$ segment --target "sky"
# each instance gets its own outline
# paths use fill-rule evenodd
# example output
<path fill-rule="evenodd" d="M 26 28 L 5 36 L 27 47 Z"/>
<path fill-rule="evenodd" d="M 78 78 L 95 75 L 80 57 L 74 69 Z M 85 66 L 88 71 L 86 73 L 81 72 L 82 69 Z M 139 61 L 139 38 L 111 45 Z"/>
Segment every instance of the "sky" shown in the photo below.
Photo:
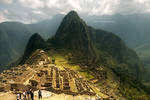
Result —
<path fill-rule="evenodd" d="M 0 22 L 9 21 L 19 21 L 25 23 L 31 23 L 40 21 L 45 19 L 49 19 L 53 17 L 55 15 L 60 13 L 63 14 L 67 14 L 70 10 L 74 10 L 78 12 L 80 14 L 92 16 L 91 15 L 101 16 L 102 15 L 107 15 L 122 14 L 124 15 L 129 14 L 146 13 L 150 13 L 150 0 L 0 0 Z"/>

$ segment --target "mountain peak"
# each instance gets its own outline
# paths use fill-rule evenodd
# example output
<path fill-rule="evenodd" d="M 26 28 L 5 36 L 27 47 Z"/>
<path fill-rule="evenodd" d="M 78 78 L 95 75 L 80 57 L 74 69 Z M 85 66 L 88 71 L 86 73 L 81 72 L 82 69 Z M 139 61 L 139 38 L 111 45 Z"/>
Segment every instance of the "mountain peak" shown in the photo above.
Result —
<path fill-rule="evenodd" d="M 44 39 L 37 33 L 34 33 L 29 40 L 29 42 L 27 44 L 26 48 L 25 53 L 29 53 L 27 54 L 31 53 L 37 49 L 43 48 L 45 46 L 43 46 L 45 43 Z"/>
<path fill-rule="evenodd" d="M 88 27 L 85 22 L 81 19 L 75 11 L 70 11 L 64 18 L 61 23 L 55 35 L 55 38 L 54 36 L 52 43 L 61 48 L 66 48 L 70 50 L 72 50 L 79 51 L 83 53 L 83 52 L 87 54 L 96 55 L 93 53 L 95 53 L 94 49 L 93 44 L 90 38 L 90 33 L 88 29 Z"/>
<path fill-rule="evenodd" d="M 87 32 L 80 32 L 80 31 L 82 27 L 82 31 L 85 31 L 86 27 L 86 26 L 85 22 L 81 19 L 80 18 L 77 13 L 78 12 L 72 11 L 70 11 L 64 18 L 61 23 L 56 33 L 55 37 L 58 38 L 63 38 L 69 35 L 70 34 L 71 35 L 76 34 L 80 34 L 78 33 L 82 34 Z"/>
<path fill-rule="evenodd" d="M 79 17 L 76 11 L 73 10 L 69 12 L 66 16 L 78 16 Z"/>
<path fill-rule="evenodd" d="M 31 37 L 30 40 L 34 41 L 32 40 L 36 39 L 41 39 L 42 38 L 38 33 L 34 33 Z"/>
<path fill-rule="evenodd" d="M 73 11 L 70 11 L 64 18 L 62 22 L 70 22 L 68 23 L 74 22 L 78 22 L 76 21 L 80 22 L 79 21 L 81 22 L 82 21 L 78 15 L 77 12 Z"/>
<path fill-rule="evenodd" d="M 34 33 L 30 38 L 26 46 L 24 54 L 21 62 L 19 63 L 23 64 L 25 61 L 35 50 L 40 49 L 44 49 L 46 47 L 46 43 L 42 37 L 37 33 Z"/>

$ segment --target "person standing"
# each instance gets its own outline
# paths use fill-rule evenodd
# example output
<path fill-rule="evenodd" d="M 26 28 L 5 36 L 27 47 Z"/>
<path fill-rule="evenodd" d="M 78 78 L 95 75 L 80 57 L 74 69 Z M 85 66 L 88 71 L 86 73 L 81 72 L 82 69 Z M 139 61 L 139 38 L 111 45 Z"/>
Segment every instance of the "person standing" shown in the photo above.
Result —
<path fill-rule="evenodd" d="M 26 100 L 26 93 L 27 92 L 23 91 L 23 100 Z"/>
<path fill-rule="evenodd" d="M 38 98 L 41 99 L 42 99 L 42 94 L 41 90 L 38 90 Z"/>
<path fill-rule="evenodd" d="M 30 95 L 30 91 L 27 90 L 26 92 L 27 96 L 27 100 L 30 100 L 29 95 Z"/>
<path fill-rule="evenodd" d="M 18 92 L 17 96 L 17 100 L 20 100 L 20 94 Z"/>
<path fill-rule="evenodd" d="M 31 95 L 30 93 L 31 96 L 31 100 L 34 100 L 34 91 L 31 91 Z"/>
<path fill-rule="evenodd" d="M 19 99 L 22 100 L 22 95 L 20 91 L 19 95 Z"/>

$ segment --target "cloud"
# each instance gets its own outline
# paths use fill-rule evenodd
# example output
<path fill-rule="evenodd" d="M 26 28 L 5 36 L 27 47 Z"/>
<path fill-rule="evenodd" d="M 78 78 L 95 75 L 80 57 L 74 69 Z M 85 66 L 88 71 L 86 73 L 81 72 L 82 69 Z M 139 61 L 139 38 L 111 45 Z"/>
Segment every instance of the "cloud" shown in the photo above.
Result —
<path fill-rule="evenodd" d="M 0 4 L 11 4 L 13 1 L 14 0 L 0 0 Z"/>
<path fill-rule="evenodd" d="M 5 18 L 2 12 L 0 12 L 0 20 L 1 22 L 8 21 L 9 21 L 9 20 Z"/>
<path fill-rule="evenodd" d="M 0 22 L 1 22 L 5 20 L 10 20 L 14 21 L 15 20 L 19 20 L 26 23 L 32 22 L 30 20 L 38 21 L 50 18 L 55 15 L 59 13 L 67 14 L 70 10 L 76 10 L 79 14 L 88 15 L 95 15 L 99 16 L 107 14 L 108 15 L 117 14 L 115 13 L 126 14 L 142 13 L 146 13 L 150 12 L 150 0 L 0 0 L 0 13 L 1 11 Z"/>
<path fill-rule="evenodd" d="M 111 20 L 113 21 L 105 20 L 100 20 L 92 22 L 95 23 L 115 23 L 115 21 Z"/>
<path fill-rule="evenodd" d="M 150 0 L 120 0 L 119 4 L 116 8 L 116 10 L 114 10 L 114 13 L 127 14 L 142 13 L 147 13 L 148 9 L 150 9 Z"/>
<path fill-rule="evenodd" d="M 18 0 L 18 3 L 25 7 L 32 8 L 34 9 L 44 7 L 44 2 L 41 0 Z"/>

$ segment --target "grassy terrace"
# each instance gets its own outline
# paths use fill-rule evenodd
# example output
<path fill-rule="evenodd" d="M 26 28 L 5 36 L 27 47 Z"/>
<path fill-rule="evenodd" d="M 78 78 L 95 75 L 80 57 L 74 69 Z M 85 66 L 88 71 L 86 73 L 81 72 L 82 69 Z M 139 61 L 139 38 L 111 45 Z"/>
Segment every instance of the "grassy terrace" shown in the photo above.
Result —
<path fill-rule="evenodd" d="M 88 81 L 89 81 L 95 77 L 91 75 L 89 71 L 85 70 L 84 70 L 77 64 L 70 63 L 68 60 L 68 58 L 67 54 L 68 56 L 67 52 L 61 51 L 57 51 L 51 50 L 47 52 L 47 54 L 50 58 L 55 59 L 55 63 L 57 67 L 63 70 L 64 68 L 68 68 L 72 70 L 77 71 L 79 74 L 80 75 L 85 79 Z M 90 87 L 92 88 L 95 93 L 102 97 L 107 98 L 108 96 L 100 92 L 100 91 L 94 84 L 90 83 Z"/>

